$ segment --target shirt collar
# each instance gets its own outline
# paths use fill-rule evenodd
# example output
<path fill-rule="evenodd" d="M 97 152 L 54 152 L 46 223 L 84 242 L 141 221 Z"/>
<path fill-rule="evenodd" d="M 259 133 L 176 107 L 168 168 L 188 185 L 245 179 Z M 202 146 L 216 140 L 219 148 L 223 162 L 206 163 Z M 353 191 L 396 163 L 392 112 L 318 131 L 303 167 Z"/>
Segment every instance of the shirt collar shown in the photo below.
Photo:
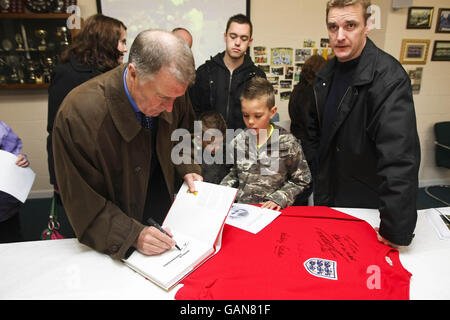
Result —
<path fill-rule="evenodd" d="M 138 114 L 140 113 L 140 111 L 136 103 L 132 97 L 131 96 L 128 90 L 126 82 L 126 77 L 128 70 L 128 68 L 125 68 L 124 72 L 123 77 L 124 88 L 129 101 L 131 105 L 134 112 Z"/>

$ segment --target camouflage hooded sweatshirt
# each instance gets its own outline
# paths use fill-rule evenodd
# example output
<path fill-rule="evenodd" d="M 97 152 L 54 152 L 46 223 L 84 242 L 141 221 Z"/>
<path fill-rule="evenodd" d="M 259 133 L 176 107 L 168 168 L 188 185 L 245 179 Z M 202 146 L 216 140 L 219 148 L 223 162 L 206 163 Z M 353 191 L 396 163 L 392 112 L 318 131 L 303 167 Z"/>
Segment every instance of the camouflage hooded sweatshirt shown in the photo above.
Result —
<path fill-rule="evenodd" d="M 240 203 L 251 203 L 255 204 L 270 200 L 284 208 L 293 204 L 296 196 L 302 192 L 311 182 L 311 174 L 300 144 L 294 136 L 279 126 L 273 125 L 274 129 L 267 142 L 257 147 L 256 136 L 245 130 L 238 134 L 232 141 L 227 151 L 231 151 L 234 153 L 227 152 L 227 164 L 231 158 L 234 164 L 227 176 L 221 181 L 221 185 L 239 188 L 236 201 Z"/>

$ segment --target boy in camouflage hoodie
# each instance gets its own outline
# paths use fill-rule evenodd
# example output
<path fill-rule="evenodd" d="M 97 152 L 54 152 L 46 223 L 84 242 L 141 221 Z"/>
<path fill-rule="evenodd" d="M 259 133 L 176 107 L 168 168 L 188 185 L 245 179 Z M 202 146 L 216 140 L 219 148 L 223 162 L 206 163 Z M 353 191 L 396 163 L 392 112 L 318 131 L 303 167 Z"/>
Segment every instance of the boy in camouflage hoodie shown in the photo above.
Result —
<path fill-rule="evenodd" d="M 231 142 L 231 147 L 226 150 L 232 150 L 233 154 L 227 154 L 227 164 L 232 158 L 234 164 L 227 176 L 221 181 L 221 185 L 239 188 L 239 192 L 236 200 L 240 203 L 262 204 L 262 207 L 277 210 L 287 207 L 293 203 L 297 195 L 307 188 L 311 181 L 311 174 L 300 144 L 296 138 L 284 129 L 270 122 L 277 112 L 273 88 L 269 81 L 263 78 L 255 77 L 246 84 L 241 95 L 242 113 L 247 129 L 239 133 Z"/>

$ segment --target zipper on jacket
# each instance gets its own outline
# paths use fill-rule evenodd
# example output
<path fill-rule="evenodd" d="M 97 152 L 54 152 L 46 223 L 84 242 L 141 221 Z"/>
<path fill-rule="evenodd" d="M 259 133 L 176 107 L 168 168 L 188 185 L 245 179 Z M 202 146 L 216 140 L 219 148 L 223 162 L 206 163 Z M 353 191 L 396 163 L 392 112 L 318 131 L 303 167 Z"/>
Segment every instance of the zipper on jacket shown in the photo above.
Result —
<path fill-rule="evenodd" d="M 232 70 L 230 73 L 230 77 L 228 91 L 227 99 L 226 112 L 226 121 L 227 123 L 229 119 L 230 103 L 231 87 L 233 74 Z"/>
<path fill-rule="evenodd" d="M 318 105 L 318 102 L 316 90 L 314 87 L 313 89 L 315 101 L 315 104 L 316 108 L 317 116 L 320 128 L 321 130 L 322 125 L 321 120 L 320 113 Z"/>
<path fill-rule="evenodd" d="M 342 105 L 342 103 L 348 92 L 351 88 L 351 86 L 349 86 L 346 91 L 342 98 L 341 99 L 341 100 L 338 106 L 337 111 L 338 113 Z"/>

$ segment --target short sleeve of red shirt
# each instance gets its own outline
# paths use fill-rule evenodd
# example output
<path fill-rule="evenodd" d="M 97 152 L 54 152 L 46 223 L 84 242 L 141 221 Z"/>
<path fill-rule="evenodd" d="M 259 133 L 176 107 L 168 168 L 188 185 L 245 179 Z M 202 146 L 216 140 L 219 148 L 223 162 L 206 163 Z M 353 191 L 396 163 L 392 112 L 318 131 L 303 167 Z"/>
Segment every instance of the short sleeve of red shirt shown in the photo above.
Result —
<path fill-rule="evenodd" d="M 379 242 L 375 231 L 367 222 L 326 207 L 289 207 L 271 224 L 255 235 L 225 224 L 221 250 L 198 269 L 181 282 L 185 285 L 176 293 L 176 299 L 315 299 L 409 299 L 409 287 L 411 275 L 400 263 L 398 251 Z"/>

